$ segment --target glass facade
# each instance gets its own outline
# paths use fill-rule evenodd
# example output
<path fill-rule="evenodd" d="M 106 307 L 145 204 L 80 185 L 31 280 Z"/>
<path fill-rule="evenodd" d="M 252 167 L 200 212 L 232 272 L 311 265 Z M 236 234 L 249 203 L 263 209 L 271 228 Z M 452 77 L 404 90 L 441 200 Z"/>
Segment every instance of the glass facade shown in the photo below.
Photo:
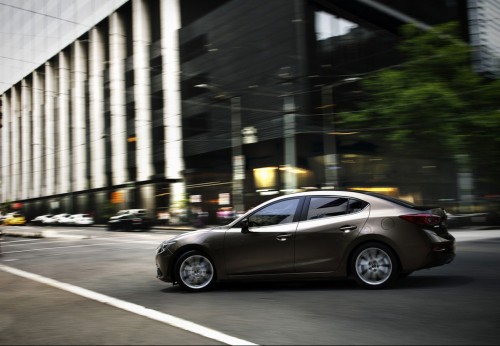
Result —
<path fill-rule="evenodd" d="M 378 71 L 395 68 L 403 61 L 398 48 L 401 25 L 412 22 L 423 29 L 442 22 L 458 20 L 465 38 L 467 8 L 465 0 L 393 0 L 365 1 L 213 0 L 207 1 L 131 0 L 89 29 L 2 95 L 2 175 L 12 182 L 2 186 L 3 199 L 24 201 L 40 212 L 46 208 L 88 212 L 89 207 L 106 205 L 112 192 L 120 192 L 124 197 L 121 207 L 135 206 L 158 212 L 176 205 L 182 210 L 189 200 L 193 209 L 207 211 L 213 221 L 218 211 L 234 208 L 237 200 L 247 210 L 272 195 L 310 189 L 333 188 L 368 189 L 421 202 L 456 198 L 458 178 L 448 173 L 456 170 L 452 160 L 412 150 L 413 156 L 401 157 L 379 135 L 387 126 L 374 116 L 369 137 L 363 128 L 347 128 L 339 121 L 347 114 L 361 110 L 367 97 L 362 84 Z M 13 191 L 20 183 L 23 192 Z"/>

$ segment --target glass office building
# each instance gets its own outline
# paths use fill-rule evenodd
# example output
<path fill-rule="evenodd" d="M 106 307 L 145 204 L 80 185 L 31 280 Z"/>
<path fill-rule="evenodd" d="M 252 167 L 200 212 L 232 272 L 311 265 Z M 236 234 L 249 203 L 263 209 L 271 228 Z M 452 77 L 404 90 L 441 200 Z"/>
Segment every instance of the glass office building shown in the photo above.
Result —
<path fill-rule="evenodd" d="M 107 208 L 145 208 L 154 213 L 189 209 L 207 211 L 214 222 L 218 211 L 243 211 L 274 195 L 309 189 L 334 188 L 366 188 L 423 201 L 457 197 L 456 177 L 449 177 L 455 163 L 444 159 L 437 162 L 427 157 L 399 158 L 391 156 L 390 148 L 336 128 L 338 113 L 357 109 L 363 97 L 359 91 L 362 78 L 378 70 L 399 64 L 401 60 L 397 48 L 400 26 L 410 22 L 425 30 L 433 25 L 454 20 L 460 23 L 465 40 L 469 37 L 468 2 L 464 0 L 252 0 L 130 0 L 112 12 L 2 94 L 1 202 L 20 202 L 31 215 L 57 211 L 102 213 Z"/>

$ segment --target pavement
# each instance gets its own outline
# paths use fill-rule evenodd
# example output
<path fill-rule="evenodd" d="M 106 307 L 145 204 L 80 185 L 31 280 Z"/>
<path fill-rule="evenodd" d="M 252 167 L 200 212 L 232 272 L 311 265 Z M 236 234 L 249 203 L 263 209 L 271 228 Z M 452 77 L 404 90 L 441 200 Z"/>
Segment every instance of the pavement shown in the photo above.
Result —
<path fill-rule="evenodd" d="M 64 227 L 57 229 L 57 227 L 47 227 L 49 228 L 39 227 L 34 228 L 22 226 L 11 227 L 0 225 L 0 234 L 11 236 L 30 238 L 56 238 L 60 237 L 69 238 L 81 238 L 85 236 L 74 234 L 68 234 L 68 232 L 75 231 L 80 230 L 76 227 L 71 229 Z M 187 232 L 196 230 L 197 228 L 189 226 L 175 226 L 154 226 L 151 230 L 158 230 L 168 232 Z M 106 225 L 97 224 L 92 227 L 103 229 L 106 228 Z"/>

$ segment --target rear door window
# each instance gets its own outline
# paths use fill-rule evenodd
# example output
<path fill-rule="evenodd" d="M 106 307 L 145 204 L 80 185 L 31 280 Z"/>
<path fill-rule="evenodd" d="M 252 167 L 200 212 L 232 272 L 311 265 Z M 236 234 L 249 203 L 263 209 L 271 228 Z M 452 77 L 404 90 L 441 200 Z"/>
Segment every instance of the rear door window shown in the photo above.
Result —
<path fill-rule="evenodd" d="M 350 198 L 335 196 L 329 197 L 311 197 L 306 220 L 313 220 L 328 217 L 332 217 L 354 213 L 358 212 L 364 209 L 368 204 L 367 202 L 354 198 Z"/>
<path fill-rule="evenodd" d="M 312 197 L 310 200 L 309 209 L 307 215 L 307 220 L 310 220 L 322 218 L 342 215 L 347 214 L 349 202 L 349 198 L 339 197 Z"/>

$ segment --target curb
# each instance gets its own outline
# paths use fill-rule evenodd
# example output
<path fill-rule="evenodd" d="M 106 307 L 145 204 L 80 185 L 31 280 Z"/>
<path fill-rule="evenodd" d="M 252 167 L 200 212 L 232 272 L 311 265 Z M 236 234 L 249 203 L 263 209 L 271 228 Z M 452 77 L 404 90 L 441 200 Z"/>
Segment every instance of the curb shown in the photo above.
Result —
<path fill-rule="evenodd" d="M 3 231 L 4 230 L 0 231 L 0 235 L 4 235 L 20 237 L 31 238 L 44 238 L 43 231 L 36 231 L 34 232 L 18 231 L 11 230 Z"/>
<path fill-rule="evenodd" d="M 16 237 L 31 238 L 59 238 L 82 239 L 88 239 L 92 237 L 89 235 L 81 235 L 63 234 L 56 230 L 51 229 L 49 230 L 39 230 L 33 231 L 29 230 L 4 230 L 0 229 L 0 236 L 3 235 Z M 196 228 L 190 227 L 152 227 L 151 230 L 188 232 L 197 230 Z M 94 227 L 99 228 L 105 228 L 107 225 L 94 225 Z"/>

